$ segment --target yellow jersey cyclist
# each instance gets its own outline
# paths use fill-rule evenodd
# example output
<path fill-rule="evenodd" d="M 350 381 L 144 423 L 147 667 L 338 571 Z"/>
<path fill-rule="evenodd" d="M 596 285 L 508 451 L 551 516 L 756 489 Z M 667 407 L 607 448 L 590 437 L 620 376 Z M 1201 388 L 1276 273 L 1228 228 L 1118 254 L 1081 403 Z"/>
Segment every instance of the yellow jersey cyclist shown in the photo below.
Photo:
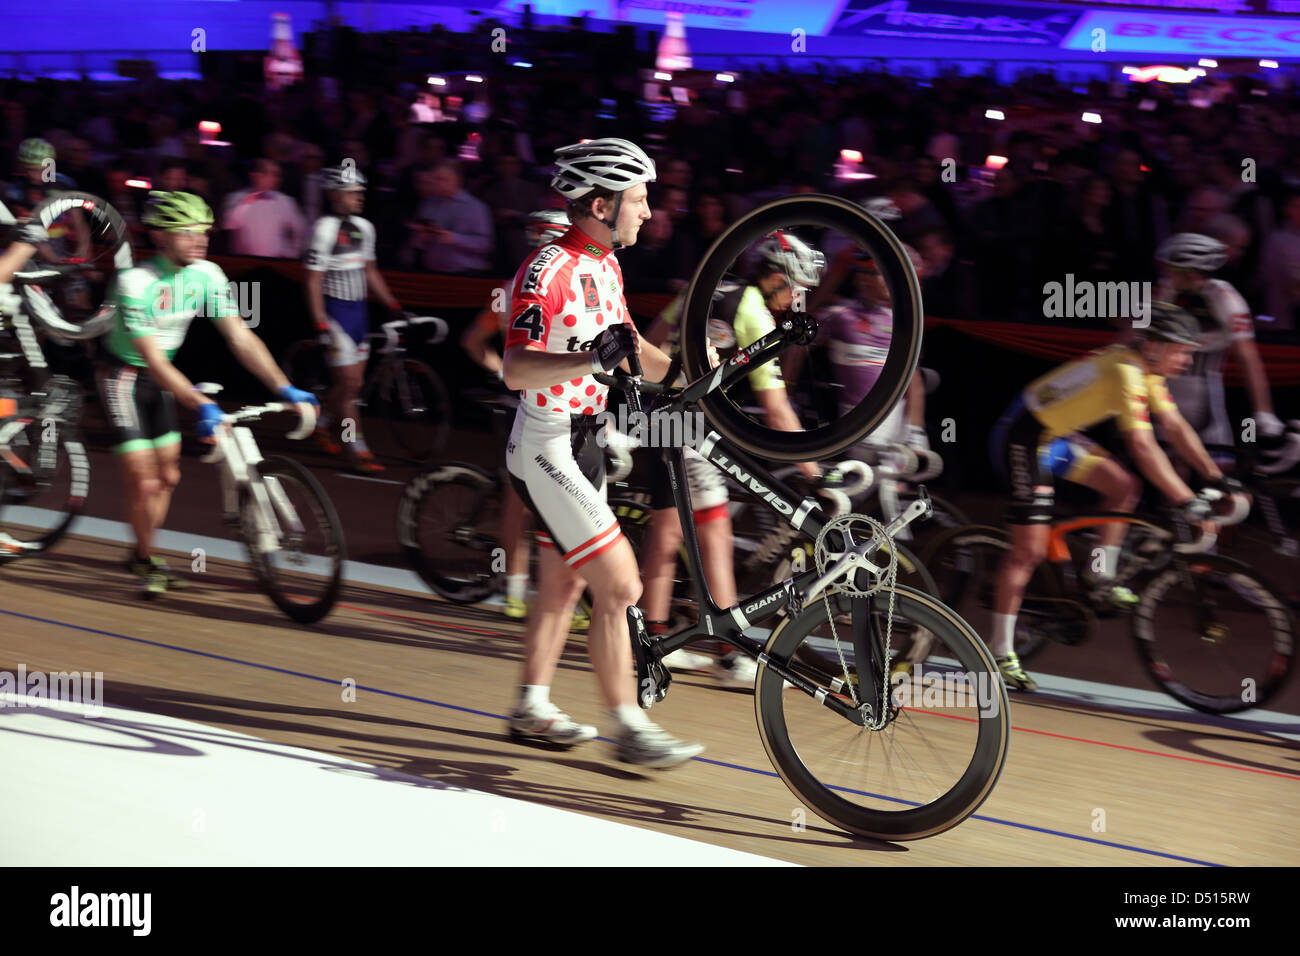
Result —
<path fill-rule="evenodd" d="M 506 463 L 516 489 L 541 526 L 538 596 L 530 607 L 525 634 L 525 663 L 517 704 L 509 719 L 509 732 L 517 739 L 571 746 L 593 739 L 597 728 L 575 722 L 549 700 L 550 685 L 565 643 L 572 612 L 585 583 L 594 595 L 587 649 L 607 708 L 617 726 L 614 743 L 618 760 L 663 769 L 691 759 L 704 748 L 674 738 L 651 722 L 638 706 L 627 615 L 642 593 L 636 558 L 606 500 L 605 457 L 600 444 L 609 389 L 591 376 L 622 366 L 636 353 L 648 378 L 660 380 L 668 373 L 669 356 L 639 338 L 628 311 L 615 249 L 635 242 L 640 225 L 651 216 L 646 184 L 655 178 L 655 164 L 639 146 L 609 137 L 558 148 L 552 185 L 567 201 L 571 228 L 556 241 L 533 252 L 517 272 L 511 294 L 511 316 L 504 360 L 506 386 L 523 392 L 507 448 Z"/>
<path fill-rule="evenodd" d="M 747 346 L 775 328 L 774 315 L 789 310 L 797 293 L 817 287 L 825 263 L 821 253 L 792 235 L 777 231 L 763 240 L 757 248 L 759 263 L 753 280 L 718 289 L 711 326 L 720 332 L 713 344 L 726 345 Z M 732 531 L 727 484 L 720 471 L 688 446 L 684 451 L 686 473 L 705 572 L 711 594 L 718 605 L 726 608 L 737 601 Z M 645 591 L 642 605 L 651 633 L 666 634 L 678 552 L 683 536 L 666 467 L 656 452 L 651 469 L 651 525 L 641 564 Z M 758 367 L 746 378 L 769 427 L 793 432 L 803 427 L 789 399 L 779 365 L 774 360 Z M 724 645 L 716 662 L 681 648 L 664 659 L 671 669 L 708 670 L 726 687 L 753 688 L 757 667 L 751 659 Z M 677 351 L 680 313 L 686 296 L 683 292 L 663 311 L 647 335 L 648 342 Z M 818 464 L 807 462 L 797 465 L 805 477 L 814 482 L 822 474 Z"/>
<path fill-rule="evenodd" d="M 1054 483 L 1058 478 L 1091 488 L 1102 496 L 1102 509 L 1129 512 L 1136 507 L 1143 487 L 1140 479 L 1080 432 L 1114 425 L 1138 471 L 1190 520 L 1204 521 L 1210 507 L 1182 480 L 1155 439 L 1152 420 L 1180 458 L 1209 482 L 1225 485 L 1225 478 L 1171 398 L 1164 382 L 1189 368 L 1199 340 L 1195 321 L 1185 312 L 1167 303 L 1155 303 L 1135 345 L 1115 344 L 1060 367 L 1030 383 L 1008 409 L 989 437 L 994 466 L 1011 487 L 1011 504 L 1006 516 L 1012 544 L 997 572 L 993 626 L 988 640 L 1007 686 L 1029 692 L 1038 686 L 1024 671 L 1014 651 L 1015 622 L 1027 583 L 1046 553 L 1054 502 Z M 1112 586 L 1126 526 L 1113 523 L 1102 528 L 1103 569 L 1088 584 L 1120 606 L 1137 603 L 1132 591 Z"/>
<path fill-rule="evenodd" d="M 100 396 L 115 437 L 114 449 L 124 478 L 129 519 L 136 539 L 135 550 L 125 566 L 140 579 L 143 596 L 151 599 L 186 583 L 168 571 L 164 559 L 151 554 L 152 536 L 164 521 L 172 495 L 180 479 L 177 403 L 198 412 L 197 435 L 210 443 L 222 416 L 219 406 L 195 390 L 188 378 L 171 363 L 193 319 L 201 313 L 214 323 L 239 362 L 286 402 L 317 405 L 314 395 L 290 385 L 260 339 L 245 326 L 222 269 L 204 259 L 214 215 L 203 199 L 190 193 L 150 191 L 142 220 L 159 252 L 153 258 L 118 275 L 117 318 L 103 340 L 107 359 L 97 373 Z"/>

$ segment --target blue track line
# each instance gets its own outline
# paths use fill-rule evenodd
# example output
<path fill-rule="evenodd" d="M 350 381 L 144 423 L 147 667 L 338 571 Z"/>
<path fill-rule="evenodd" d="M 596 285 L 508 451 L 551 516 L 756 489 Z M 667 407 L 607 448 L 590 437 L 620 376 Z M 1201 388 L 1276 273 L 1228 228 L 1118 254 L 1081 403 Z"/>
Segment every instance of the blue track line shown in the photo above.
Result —
<path fill-rule="evenodd" d="M 306 673 L 151 640 L 8 610 L 0 609 L 0 614 L 59 627 L 136 643 L 333 685 L 339 685 L 340 681 Z M 1224 865 L 1149 849 L 997 818 L 975 814 L 968 818 L 995 824 L 1202 866 L 1219 867 Z M 357 689 L 397 699 L 405 700 L 496 720 L 507 720 L 506 716 L 374 687 L 357 685 Z M 696 756 L 695 761 L 727 769 L 778 778 L 775 772 Z M 835 787 L 840 790 L 858 795 L 903 802 L 909 802 L 842 787 Z"/>

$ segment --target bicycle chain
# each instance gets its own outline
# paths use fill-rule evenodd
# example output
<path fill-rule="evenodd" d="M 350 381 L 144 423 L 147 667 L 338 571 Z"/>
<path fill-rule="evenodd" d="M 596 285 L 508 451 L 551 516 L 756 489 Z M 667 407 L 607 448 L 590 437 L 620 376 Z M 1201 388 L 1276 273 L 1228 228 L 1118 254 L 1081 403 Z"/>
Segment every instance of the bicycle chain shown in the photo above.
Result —
<path fill-rule="evenodd" d="M 889 723 L 890 679 L 890 654 L 892 647 L 892 626 L 896 599 L 897 553 L 892 540 L 881 523 L 867 514 L 849 513 L 832 518 L 822 529 L 815 542 L 815 558 L 819 577 L 834 560 L 828 553 L 825 546 L 825 537 L 833 530 L 848 526 L 853 521 L 863 521 L 873 532 L 872 537 L 884 539 L 889 549 L 889 563 L 884 575 L 879 577 L 875 585 L 863 591 L 854 584 L 857 568 L 852 568 L 838 588 L 852 597 L 869 597 L 887 585 L 889 589 L 889 597 L 882 683 L 882 706 L 878 715 L 874 713 L 869 703 L 858 701 L 857 694 L 850 680 L 827 591 L 822 595 L 831 627 L 833 639 L 846 684 L 855 708 L 868 707 L 868 717 L 863 726 L 870 730 L 881 730 Z M 847 542 L 852 536 L 843 532 Z"/>

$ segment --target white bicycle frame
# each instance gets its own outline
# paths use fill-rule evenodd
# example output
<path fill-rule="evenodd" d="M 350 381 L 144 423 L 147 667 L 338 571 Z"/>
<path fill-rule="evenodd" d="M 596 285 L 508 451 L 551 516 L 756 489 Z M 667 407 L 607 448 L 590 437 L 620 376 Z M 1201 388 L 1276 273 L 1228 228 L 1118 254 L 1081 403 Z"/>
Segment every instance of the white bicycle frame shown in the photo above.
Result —
<path fill-rule="evenodd" d="M 239 424 L 272 413 L 298 411 L 300 406 L 282 402 L 257 406 L 247 406 L 234 413 L 224 414 L 222 423 L 214 432 L 215 444 L 212 451 L 200 459 L 204 462 L 218 464 L 222 490 L 224 515 L 239 517 L 239 489 L 248 489 L 254 503 L 254 535 L 247 545 L 257 554 L 268 554 L 280 550 L 287 530 L 289 534 L 303 534 L 305 529 L 275 476 L 261 476 L 256 466 L 264 460 L 250 428 Z M 301 440 L 312 433 L 316 420 L 315 407 L 306 404 L 299 427 L 287 433 L 290 439 Z M 222 386 L 202 382 L 194 388 L 204 394 L 214 395 Z"/>

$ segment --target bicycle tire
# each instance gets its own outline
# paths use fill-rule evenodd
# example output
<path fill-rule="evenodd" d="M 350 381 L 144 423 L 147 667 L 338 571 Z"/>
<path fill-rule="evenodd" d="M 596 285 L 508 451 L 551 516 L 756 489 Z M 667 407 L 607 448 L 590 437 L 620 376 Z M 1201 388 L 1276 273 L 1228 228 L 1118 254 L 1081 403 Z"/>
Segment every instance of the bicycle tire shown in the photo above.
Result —
<path fill-rule="evenodd" d="M 64 537 L 82 512 L 89 492 L 90 476 L 90 462 L 78 430 L 74 425 L 63 424 L 56 429 L 55 472 L 60 472 L 60 463 L 66 459 L 69 480 L 68 495 L 53 509 L 51 501 L 40 501 L 39 506 L 46 510 L 56 510 L 59 515 L 50 526 L 33 535 L 19 538 L 6 531 L 3 515 L 7 505 L 20 505 L 39 497 L 43 488 L 49 488 L 49 477 L 38 472 L 32 484 L 20 483 L 17 474 L 7 465 L 0 463 L 0 532 L 6 533 L 6 540 L 0 541 L 0 565 L 46 552 Z M 35 419 L 28 425 L 44 433 L 45 427 L 41 420 Z M 39 452 L 32 457 L 39 459 Z"/>
<path fill-rule="evenodd" d="M 413 359 L 404 359 L 385 377 L 378 379 L 375 388 L 379 402 L 376 410 L 380 412 L 398 458 L 420 465 L 426 464 L 445 447 L 450 431 L 451 407 L 449 395 L 441 378 L 424 362 Z"/>
<path fill-rule="evenodd" d="M 1224 556 L 1206 554 L 1165 567 L 1146 582 L 1132 620 L 1132 633 L 1147 674 L 1166 693 L 1195 710 L 1212 714 L 1231 714 L 1264 705 L 1276 695 L 1286 683 L 1293 666 L 1295 640 L 1293 622 L 1284 600 L 1269 583 L 1247 564 Z M 1195 648 L 1199 666 L 1180 666 L 1178 674 L 1169 662 L 1168 653 L 1178 640 L 1174 611 L 1168 608 L 1162 613 L 1159 631 L 1153 626 L 1155 610 L 1185 571 L 1194 574 L 1218 574 L 1234 582 L 1236 595 L 1246 588 L 1269 623 L 1272 652 L 1265 667 L 1254 670 L 1239 667 L 1218 649 L 1226 646 L 1231 637 L 1215 638 L 1204 633 L 1195 634 L 1192 640 L 1179 642 L 1178 649 Z M 1207 693 L 1191 686 L 1191 680 L 1203 686 L 1206 674 L 1227 678 L 1227 684 L 1240 680 L 1233 693 Z"/>
<path fill-rule="evenodd" d="M 325 617 L 333 608 L 341 591 L 343 565 L 346 558 L 346 546 L 340 519 L 330 499 L 313 474 L 295 460 L 278 455 L 262 459 L 256 467 L 261 477 L 296 483 L 305 491 L 325 540 L 325 556 L 330 566 L 324 589 L 316 599 L 303 602 L 294 600 L 287 585 L 270 559 L 251 543 L 256 537 L 255 525 L 250 527 L 251 494 L 246 487 L 240 490 L 240 519 L 249 561 L 259 585 L 278 608 L 294 621 L 304 624 L 314 623 Z"/>
<path fill-rule="evenodd" d="M 698 406 L 714 430 L 745 452 L 775 461 L 800 462 L 834 457 L 878 427 L 904 394 L 919 360 L 924 315 L 919 281 L 900 241 L 884 223 L 847 200 L 827 195 L 804 195 L 785 198 L 763 205 L 735 222 L 717 238 L 696 270 L 686 295 L 680 340 L 683 363 L 689 380 L 696 380 L 712 370 L 708 352 L 708 329 L 713 293 L 738 257 L 764 236 L 787 225 L 811 225 L 834 229 L 866 249 L 875 261 L 890 291 L 893 307 L 893 337 L 880 376 L 864 400 L 850 412 L 827 424 L 799 433 L 766 427 L 754 421 L 720 389 L 702 398 Z"/>
<path fill-rule="evenodd" d="M 504 583 L 504 570 L 493 571 L 490 558 L 499 545 L 496 516 L 492 516 L 488 503 L 501 492 L 498 478 L 484 469 L 470 463 L 454 462 L 413 477 L 404 488 L 399 506 L 397 521 L 398 538 L 409 565 L 434 592 L 448 601 L 462 605 L 480 602 L 500 590 Z M 448 488 L 457 486 L 468 488 L 472 495 L 470 509 L 450 532 L 450 545 L 459 539 L 469 544 L 471 552 L 483 552 L 489 559 L 476 568 L 466 561 L 458 561 L 456 566 L 464 571 L 452 574 L 429 558 L 421 539 L 421 531 L 431 502 L 445 500 Z M 478 531 L 486 514 L 493 518 L 489 532 Z"/>
<path fill-rule="evenodd" d="M 755 707 L 760 736 L 775 769 L 793 793 L 812 811 L 833 825 L 860 836 L 900 842 L 928 837 L 954 827 L 974 813 L 991 792 L 1005 765 L 1010 729 L 1008 697 L 991 654 L 968 624 L 935 598 L 905 587 L 895 588 L 896 611 L 932 633 L 957 655 L 957 662 L 987 691 L 989 706 L 979 708 L 977 740 L 969 762 L 955 784 L 933 801 L 896 812 L 854 805 L 835 791 L 877 796 L 821 781 L 791 740 L 786 712 L 787 700 L 810 701 L 798 688 L 783 689 L 784 679 L 764 660 L 760 660 L 756 682 Z M 767 659 L 789 667 L 806 637 L 827 619 L 827 601 L 832 602 L 836 612 L 848 613 L 849 600 L 843 592 L 832 591 L 825 601 L 819 598 L 794 617 L 777 626 L 764 649 Z M 862 734 L 885 733 L 857 727 Z M 842 718 L 833 717 L 849 727 L 857 726 Z M 799 671 L 803 675 L 810 675 L 806 665 Z"/>

